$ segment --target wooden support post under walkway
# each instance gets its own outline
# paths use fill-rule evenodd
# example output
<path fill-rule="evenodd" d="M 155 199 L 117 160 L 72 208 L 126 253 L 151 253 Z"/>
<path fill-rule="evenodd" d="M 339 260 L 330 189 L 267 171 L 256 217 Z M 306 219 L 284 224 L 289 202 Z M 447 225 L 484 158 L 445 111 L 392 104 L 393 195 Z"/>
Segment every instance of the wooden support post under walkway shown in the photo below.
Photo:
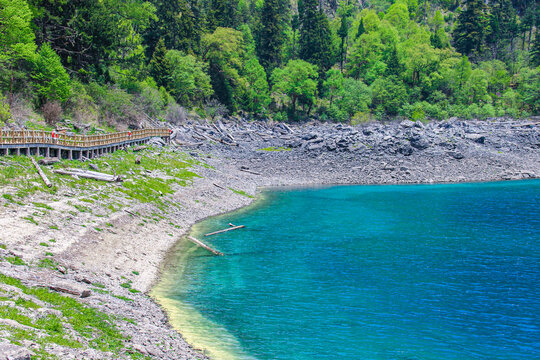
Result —
<path fill-rule="evenodd" d="M 238 225 L 240 226 L 235 226 L 225 229 L 209 233 L 204 235 L 205 236 L 209 236 L 213 235 L 230 231 L 238 229 L 245 228 L 245 225 Z"/>
<path fill-rule="evenodd" d="M 219 256 L 223 256 L 224 254 L 218 251 L 213 249 L 199 240 L 191 236 L 188 236 L 188 239 L 197 245 L 211 252 L 215 255 Z"/>

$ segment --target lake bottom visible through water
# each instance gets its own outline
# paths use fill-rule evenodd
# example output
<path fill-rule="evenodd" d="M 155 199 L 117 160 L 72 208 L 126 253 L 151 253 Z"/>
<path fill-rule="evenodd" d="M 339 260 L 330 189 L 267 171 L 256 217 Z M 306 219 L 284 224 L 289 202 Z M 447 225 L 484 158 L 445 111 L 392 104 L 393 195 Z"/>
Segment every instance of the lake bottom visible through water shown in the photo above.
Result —
<path fill-rule="evenodd" d="M 368 186 L 343 186 L 265 191 L 263 198 L 248 208 L 201 222 L 193 228 L 192 234 L 224 252 L 225 256 L 215 257 L 186 241 L 180 241 L 154 294 L 170 313 L 172 322 L 195 347 L 208 349 L 214 359 L 401 359 L 405 360 L 510 359 L 540 359 L 540 264 L 540 180 L 466 184 Z M 228 227 L 228 223 L 243 224 L 246 228 L 208 237 L 202 234 Z"/>

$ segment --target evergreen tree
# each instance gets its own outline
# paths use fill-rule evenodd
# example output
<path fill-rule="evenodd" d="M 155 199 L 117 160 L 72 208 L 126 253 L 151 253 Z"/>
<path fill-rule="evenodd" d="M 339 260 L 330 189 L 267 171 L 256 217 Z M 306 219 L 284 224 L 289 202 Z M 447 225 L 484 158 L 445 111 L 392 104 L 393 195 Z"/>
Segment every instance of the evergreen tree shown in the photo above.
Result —
<path fill-rule="evenodd" d="M 363 19 L 361 19 L 358 27 L 356 35 L 356 39 L 358 39 L 361 35 L 365 33 L 365 29 L 363 21 Z"/>
<path fill-rule="evenodd" d="M 281 50 L 285 40 L 283 28 L 284 18 L 286 9 L 283 0 L 265 0 L 262 10 L 261 17 L 261 24 L 262 28 L 259 36 L 260 40 L 257 48 L 257 52 L 261 63 L 266 70 L 269 75 L 273 69 L 281 64 L 282 58 Z"/>
<path fill-rule="evenodd" d="M 156 82 L 157 86 L 168 88 L 171 71 L 171 64 L 169 60 L 166 56 L 167 55 L 167 51 L 164 40 L 160 39 L 156 47 L 150 63 L 150 73 Z"/>
<path fill-rule="evenodd" d="M 48 100 L 59 100 L 63 102 L 67 100 L 71 94 L 70 78 L 65 69 L 62 65 L 60 57 L 54 52 L 48 44 L 44 44 L 40 49 L 33 62 L 33 70 L 32 77 L 35 81 L 34 86 L 38 95 L 38 100 L 40 104 L 44 104 Z"/>
<path fill-rule="evenodd" d="M 11 105 L 15 79 L 15 68 L 21 60 L 30 59 L 37 46 L 34 41 L 34 34 L 31 27 L 32 14 L 30 8 L 25 0 L 0 0 L 0 67 L 5 66 L 9 68 L 9 104 Z"/>
<path fill-rule="evenodd" d="M 466 0 L 465 3 L 466 8 L 459 14 L 454 32 L 454 43 L 457 51 L 464 55 L 477 54 L 481 53 L 485 37 L 487 33 L 488 25 L 488 21 L 486 13 L 486 6 L 483 0 Z"/>
<path fill-rule="evenodd" d="M 210 0 L 210 7 L 208 11 L 208 29 L 213 32 L 217 27 L 231 28 L 236 28 L 239 22 L 238 5 L 238 0 Z"/>
<path fill-rule="evenodd" d="M 291 26 L 293 33 L 293 37 L 292 42 L 293 40 L 292 49 L 292 59 L 296 59 L 296 44 L 297 32 L 299 28 L 299 15 L 297 14 L 293 14 L 291 21 Z"/>
<path fill-rule="evenodd" d="M 300 19 L 299 58 L 318 66 L 320 74 L 324 74 L 332 65 L 332 48 L 331 33 L 328 20 L 325 14 L 321 10 L 317 8 L 318 0 L 302 0 L 302 6 L 299 5 L 299 12 L 301 8 Z"/>
<path fill-rule="evenodd" d="M 396 46 L 394 46 L 390 52 L 389 55 L 387 62 L 386 74 L 389 75 L 399 76 L 401 74 L 402 68 L 401 64 L 400 64 Z"/>
<path fill-rule="evenodd" d="M 537 29 L 535 36 L 535 39 L 533 43 L 530 51 L 531 59 L 531 64 L 536 67 L 540 66 L 540 30 Z"/>
<path fill-rule="evenodd" d="M 345 60 L 346 53 L 345 44 L 348 34 L 348 19 L 346 16 L 342 16 L 341 21 L 340 28 L 339 28 L 337 33 L 340 38 L 341 38 L 340 49 L 340 68 L 342 72 L 343 70 L 343 64 Z"/>
<path fill-rule="evenodd" d="M 492 56 L 494 59 L 498 59 L 502 57 L 501 51 L 510 44 L 511 46 L 511 51 L 513 51 L 513 45 L 514 39 L 517 33 L 518 27 L 516 19 L 516 13 L 512 5 L 511 0 L 494 0 L 490 2 L 490 19 L 489 24 L 490 28 L 490 32 L 486 39 L 486 41 L 492 52 Z"/>
<path fill-rule="evenodd" d="M 145 34 L 145 41 L 148 46 L 147 51 L 151 54 L 159 40 L 162 39 L 166 48 L 184 51 L 188 51 L 192 49 L 197 52 L 202 30 L 200 24 L 202 19 L 196 16 L 192 6 L 185 0 L 152 0 L 159 18 Z"/>

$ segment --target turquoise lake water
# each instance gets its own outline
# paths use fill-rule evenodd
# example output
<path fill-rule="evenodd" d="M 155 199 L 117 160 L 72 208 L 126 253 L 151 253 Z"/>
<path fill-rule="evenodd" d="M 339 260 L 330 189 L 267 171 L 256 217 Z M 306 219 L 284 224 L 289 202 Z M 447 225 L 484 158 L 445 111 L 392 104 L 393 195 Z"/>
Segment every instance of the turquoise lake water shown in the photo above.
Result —
<path fill-rule="evenodd" d="M 343 186 L 266 192 L 262 200 L 245 210 L 206 220 L 194 228 L 195 234 L 225 253 L 225 257 L 214 257 L 186 242 L 181 243 L 158 292 L 167 307 L 177 309 L 176 324 L 196 346 L 206 347 L 218 359 L 407 359 L 540 359 L 540 180 L 529 181 L 471 184 L 380 186 Z M 203 233 L 228 227 L 228 222 L 247 225 L 244 229 L 204 238 Z"/>

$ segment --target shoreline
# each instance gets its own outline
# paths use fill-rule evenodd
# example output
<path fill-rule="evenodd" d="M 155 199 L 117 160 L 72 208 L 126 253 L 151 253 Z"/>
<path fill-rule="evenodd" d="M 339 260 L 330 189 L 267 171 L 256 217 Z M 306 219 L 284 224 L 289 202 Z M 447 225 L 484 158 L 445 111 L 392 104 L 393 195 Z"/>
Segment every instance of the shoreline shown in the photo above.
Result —
<path fill-rule="evenodd" d="M 239 358 L 252 359 L 248 354 L 236 354 L 231 351 L 242 349 L 240 347 L 230 350 L 231 342 L 235 344 L 238 340 L 226 330 L 220 328 L 209 320 L 202 314 L 193 308 L 189 311 L 179 309 L 178 304 L 182 305 L 182 309 L 188 307 L 179 300 L 169 298 L 166 294 L 167 283 L 172 282 L 170 276 L 183 274 L 170 269 L 172 261 L 179 259 L 174 255 L 179 253 L 179 245 L 187 235 L 193 234 L 196 226 L 212 218 L 222 217 L 242 211 L 252 211 L 251 207 L 256 206 L 259 201 L 266 201 L 261 197 L 265 192 L 280 191 L 291 191 L 305 189 L 324 189 L 339 186 L 381 186 L 458 185 L 477 184 L 532 181 L 540 181 L 540 177 L 534 179 L 509 180 L 467 181 L 463 182 L 415 183 L 375 184 L 322 184 L 300 185 L 266 186 L 257 189 L 257 193 L 250 203 L 232 210 L 205 217 L 194 223 L 178 240 L 168 251 L 167 256 L 163 259 L 159 274 L 151 289 L 148 293 L 166 314 L 170 325 L 185 337 L 189 344 L 207 355 L 212 359 L 234 360 Z M 225 331 L 229 341 L 226 346 L 211 334 L 205 334 L 210 337 L 202 342 L 200 338 L 196 340 L 201 334 L 185 332 L 186 321 L 178 322 L 179 318 L 188 316 L 193 315 L 187 319 L 199 318 L 200 320 L 194 322 L 215 326 L 210 328 L 221 334 Z M 188 261 L 189 253 L 196 251 L 197 247 L 192 247 L 188 253 L 184 253 L 183 261 Z"/>
<path fill-rule="evenodd" d="M 7 246 L 7 253 L 13 253 L 30 263 L 43 257 L 43 248 L 40 244 L 54 236 L 56 240 L 48 248 L 67 271 L 63 274 L 42 269 L 22 269 L 5 262 L 0 263 L 2 272 L 34 284 L 61 282 L 67 286 L 90 288 L 93 295 L 80 301 L 109 313 L 135 319 L 138 326 L 127 323 L 118 325 L 140 353 L 151 358 L 170 359 L 206 359 L 204 355 L 187 344 L 169 324 L 165 311 L 149 295 L 163 274 L 164 262 L 179 240 L 190 232 L 194 225 L 208 218 L 240 210 L 254 203 L 265 190 L 348 185 L 384 185 L 407 184 L 412 185 L 516 180 L 540 177 L 540 125 L 534 125 L 524 138 L 520 126 L 520 121 L 501 125 L 480 143 L 470 136 L 471 132 L 484 134 L 491 124 L 470 122 L 442 122 L 420 127 L 414 124 L 372 124 L 356 127 L 333 125 L 291 126 L 294 132 L 284 136 L 276 131 L 279 124 L 265 130 L 269 135 L 253 141 L 249 124 L 233 133 L 239 147 L 210 142 L 179 149 L 204 164 L 193 168 L 200 177 L 165 198 L 175 206 L 167 214 L 157 216 L 157 208 L 144 203 L 135 204 L 128 209 L 137 216 L 121 211 L 102 217 L 97 205 L 89 212 L 82 213 L 72 220 L 66 206 L 71 200 L 51 201 L 47 194 L 32 197 L 32 201 L 41 201 L 51 206 L 50 216 L 54 224 L 61 224 L 66 235 L 60 235 L 43 225 L 31 226 L 21 218 L 35 210 L 10 206 L 0 209 L 0 226 L 13 237 L 2 239 Z M 192 128 L 184 125 L 175 130 L 177 144 L 187 140 Z M 100 294 L 89 284 L 102 283 L 110 294 Z M 291 151 L 260 151 L 264 148 L 290 146 Z M 104 354 L 95 354 L 86 358 L 104 359 L 115 358 Z M 131 297 L 134 301 L 121 301 L 113 296 Z M 165 151 L 173 153 L 179 150 L 174 145 Z M 229 123 L 230 132 L 239 127 Z M 164 341 L 162 348 L 154 345 Z M 130 289 L 123 286 L 128 281 Z"/>

